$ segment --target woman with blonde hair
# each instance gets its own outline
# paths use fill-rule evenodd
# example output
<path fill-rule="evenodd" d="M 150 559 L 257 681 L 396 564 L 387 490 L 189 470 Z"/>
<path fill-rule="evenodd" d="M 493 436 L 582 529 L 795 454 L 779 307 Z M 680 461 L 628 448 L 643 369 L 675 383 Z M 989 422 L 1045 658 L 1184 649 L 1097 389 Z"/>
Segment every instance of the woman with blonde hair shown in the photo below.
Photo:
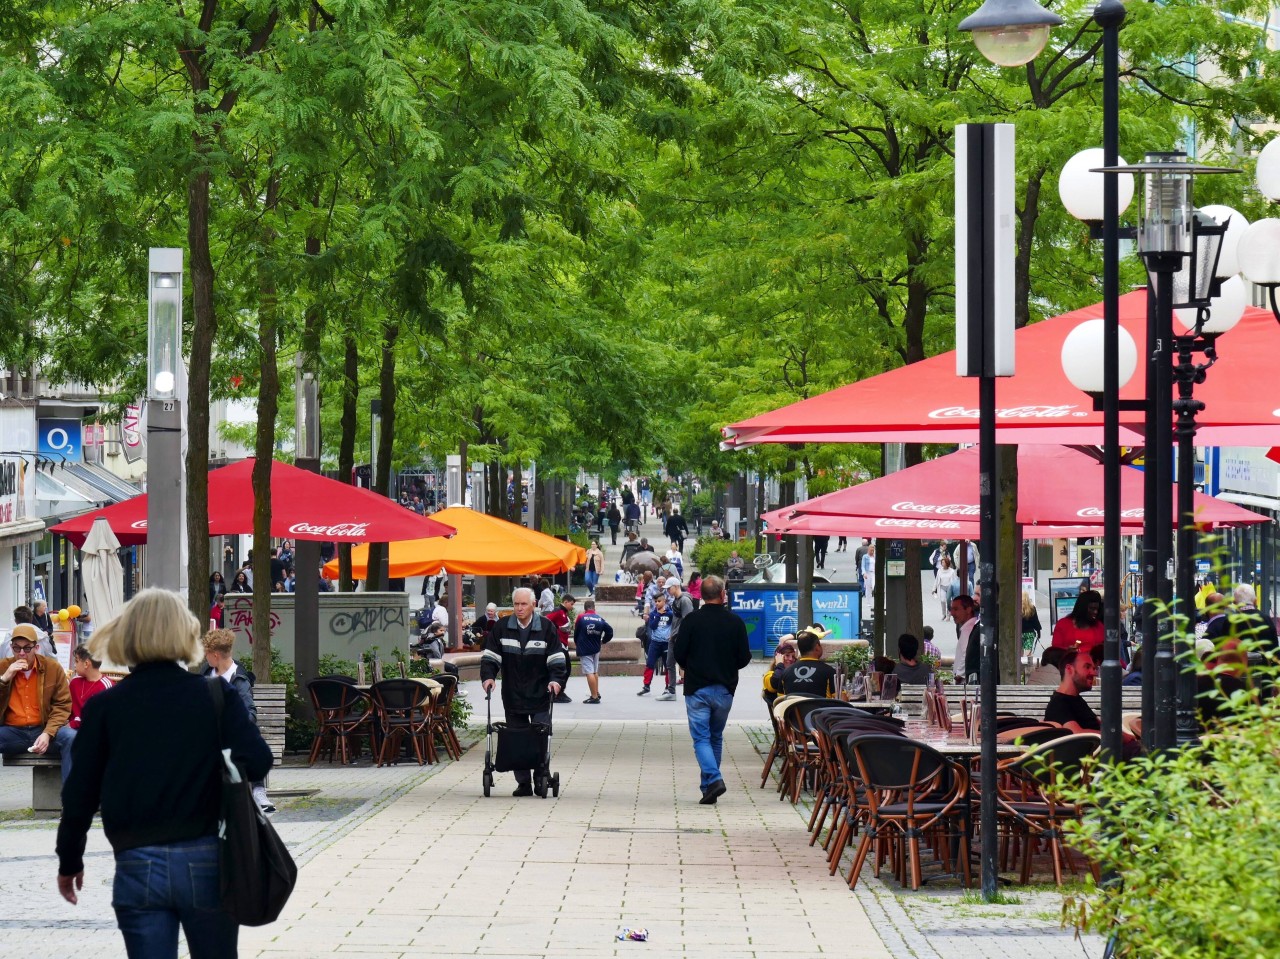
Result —
<path fill-rule="evenodd" d="M 129 678 L 87 701 L 73 754 L 76 760 L 63 791 L 63 810 L 57 836 L 58 890 L 73 905 L 83 884 L 86 837 L 95 813 L 101 811 L 104 832 L 114 851 L 116 865 L 112 902 L 129 958 L 177 957 L 179 925 L 183 929 L 192 959 L 235 959 L 238 927 L 220 907 L 217 834 L 220 808 L 222 759 L 219 750 L 225 748 L 251 780 L 261 780 L 271 768 L 272 754 L 251 720 L 239 695 L 224 682 L 211 683 L 187 671 L 186 665 L 203 659 L 199 623 L 177 593 L 152 588 L 141 591 L 126 605 L 119 616 L 96 631 L 90 644 L 94 657 L 132 668 Z M 215 695 L 221 696 L 222 726 L 217 723 Z"/>

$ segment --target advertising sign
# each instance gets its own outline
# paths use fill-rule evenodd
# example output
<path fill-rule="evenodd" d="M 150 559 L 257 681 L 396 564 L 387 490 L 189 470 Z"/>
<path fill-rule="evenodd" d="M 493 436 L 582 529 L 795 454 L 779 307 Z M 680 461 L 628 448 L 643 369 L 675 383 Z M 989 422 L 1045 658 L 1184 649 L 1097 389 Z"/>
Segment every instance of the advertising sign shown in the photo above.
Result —
<path fill-rule="evenodd" d="M 145 456 L 145 433 L 142 426 L 142 404 L 131 404 L 126 406 L 122 417 L 121 428 L 122 445 L 126 462 L 133 463 Z"/>
<path fill-rule="evenodd" d="M 1081 577 L 1077 576 L 1065 578 L 1050 578 L 1049 585 L 1051 608 L 1051 628 L 1061 619 L 1070 616 L 1080 592 L 1090 587 L 1089 577 Z"/>
<path fill-rule="evenodd" d="M 14 523 L 21 517 L 21 496 L 20 487 L 22 463 L 20 459 L 3 456 L 0 460 L 0 524 Z"/>
<path fill-rule="evenodd" d="M 82 424 L 78 419 L 42 418 L 38 420 L 38 442 L 37 449 L 39 454 L 63 461 L 80 461 L 82 457 Z"/>
<path fill-rule="evenodd" d="M 794 585 L 748 584 L 729 589 L 730 608 L 746 622 L 749 643 L 753 652 L 765 656 L 772 656 L 780 638 L 810 624 L 798 622 L 798 590 Z M 859 630 L 860 592 L 845 585 L 815 584 L 813 590 L 813 607 L 814 621 L 831 631 L 833 639 L 856 638 Z"/>

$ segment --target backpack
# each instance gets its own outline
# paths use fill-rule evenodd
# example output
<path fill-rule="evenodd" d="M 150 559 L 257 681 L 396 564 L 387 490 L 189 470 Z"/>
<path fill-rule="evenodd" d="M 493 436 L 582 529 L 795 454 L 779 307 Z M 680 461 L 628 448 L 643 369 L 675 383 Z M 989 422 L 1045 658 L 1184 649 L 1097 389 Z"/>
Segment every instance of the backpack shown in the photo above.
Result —
<path fill-rule="evenodd" d="M 417 624 L 420 630 L 426 629 L 432 621 L 432 610 L 425 606 L 417 612 L 416 617 Z"/>

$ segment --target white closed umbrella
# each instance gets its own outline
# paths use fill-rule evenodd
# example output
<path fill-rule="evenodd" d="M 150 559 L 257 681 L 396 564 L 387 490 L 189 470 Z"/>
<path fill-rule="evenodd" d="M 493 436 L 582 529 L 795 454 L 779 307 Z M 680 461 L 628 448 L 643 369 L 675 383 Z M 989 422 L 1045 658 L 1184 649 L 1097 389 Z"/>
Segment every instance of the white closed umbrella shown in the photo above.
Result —
<path fill-rule="evenodd" d="M 93 524 L 82 547 L 81 574 L 88 611 L 91 615 L 96 629 L 117 617 L 123 607 L 123 570 L 117 552 L 121 544 L 105 518 L 98 517 Z"/>

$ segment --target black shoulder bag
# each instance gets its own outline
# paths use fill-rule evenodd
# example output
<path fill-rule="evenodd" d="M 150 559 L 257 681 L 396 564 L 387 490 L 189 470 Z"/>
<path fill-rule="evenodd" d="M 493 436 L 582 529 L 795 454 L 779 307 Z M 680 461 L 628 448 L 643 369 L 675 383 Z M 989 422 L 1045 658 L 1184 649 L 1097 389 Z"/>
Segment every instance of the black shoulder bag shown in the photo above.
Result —
<path fill-rule="evenodd" d="M 297 880 L 297 868 L 286 846 L 253 798 L 251 785 L 241 769 L 233 763 L 223 746 L 223 680 L 217 675 L 207 678 L 208 687 L 215 704 L 215 713 L 218 729 L 221 796 L 219 831 L 219 866 L 222 908 L 240 925 L 261 926 L 275 921 L 289 899 Z"/>

